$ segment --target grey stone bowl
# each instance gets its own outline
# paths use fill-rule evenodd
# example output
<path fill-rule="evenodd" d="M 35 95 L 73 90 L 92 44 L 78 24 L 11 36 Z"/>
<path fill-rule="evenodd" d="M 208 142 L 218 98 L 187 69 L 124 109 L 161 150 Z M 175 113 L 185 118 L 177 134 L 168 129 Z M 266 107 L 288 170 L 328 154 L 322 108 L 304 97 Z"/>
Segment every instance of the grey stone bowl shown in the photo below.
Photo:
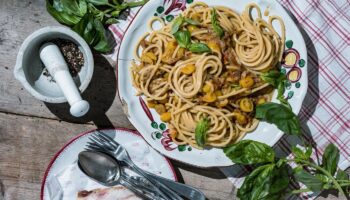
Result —
<path fill-rule="evenodd" d="M 17 56 L 16 65 L 14 71 L 14 75 L 17 80 L 20 81 L 26 90 L 39 100 L 51 103 L 62 103 L 67 101 L 57 83 L 48 76 L 43 73 L 44 67 L 39 56 L 39 49 L 44 42 L 54 39 L 66 39 L 71 41 L 78 45 L 84 56 L 84 64 L 79 73 L 76 77 L 73 77 L 74 81 L 79 89 L 81 93 L 87 88 L 92 78 L 94 67 L 94 62 L 92 53 L 88 45 L 83 38 L 73 31 L 68 28 L 59 26 L 49 26 L 36 31 L 27 37 L 21 46 Z"/>

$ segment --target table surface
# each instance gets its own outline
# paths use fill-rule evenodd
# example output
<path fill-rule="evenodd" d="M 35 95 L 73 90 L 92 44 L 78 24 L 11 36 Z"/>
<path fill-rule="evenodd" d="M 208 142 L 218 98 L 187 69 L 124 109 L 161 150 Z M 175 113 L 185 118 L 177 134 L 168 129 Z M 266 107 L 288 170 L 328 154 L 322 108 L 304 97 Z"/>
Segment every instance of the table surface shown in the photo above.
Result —
<path fill-rule="evenodd" d="M 93 79 L 88 89 L 82 96 L 91 103 L 92 113 L 82 119 L 76 120 L 69 116 L 68 104 L 49 104 L 40 101 L 31 96 L 13 76 L 13 71 L 18 50 L 22 42 L 29 34 L 38 29 L 46 26 L 59 24 L 46 12 L 45 0 L 0 0 L 0 105 L 0 193 L 4 193 L 5 199 L 18 199 L 35 200 L 39 199 L 41 183 L 46 168 L 51 158 L 66 142 L 79 133 L 89 130 L 114 126 L 134 129 L 123 113 L 119 99 L 116 95 L 116 79 L 114 71 L 115 63 L 100 55 L 94 55 L 95 61 L 95 70 Z M 235 188 L 218 169 L 200 169 L 172 161 L 180 180 L 203 191 L 208 199 L 226 200 L 235 199 Z M 325 194 L 317 199 L 339 199 L 331 194 Z"/>

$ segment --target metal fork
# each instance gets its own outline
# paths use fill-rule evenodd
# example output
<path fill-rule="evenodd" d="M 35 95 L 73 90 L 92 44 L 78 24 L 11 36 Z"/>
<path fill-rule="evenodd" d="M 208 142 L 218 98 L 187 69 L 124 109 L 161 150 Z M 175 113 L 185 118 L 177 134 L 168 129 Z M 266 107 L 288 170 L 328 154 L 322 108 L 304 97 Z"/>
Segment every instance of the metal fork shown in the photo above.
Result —
<path fill-rule="evenodd" d="M 172 200 L 184 200 L 179 195 L 163 184 L 155 180 L 135 164 L 134 164 L 125 148 L 123 147 L 113 139 L 104 133 L 100 131 L 96 131 L 98 132 L 94 134 L 89 137 L 89 139 L 93 142 L 88 142 L 87 148 L 88 150 L 108 152 L 112 153 L 115 158 L 120 161 L 122 161 L 128 165 L 131 168 L 142 176 L 146 178 L 154 187 L 157 192 L 163 197 L 161 198 Z"/>

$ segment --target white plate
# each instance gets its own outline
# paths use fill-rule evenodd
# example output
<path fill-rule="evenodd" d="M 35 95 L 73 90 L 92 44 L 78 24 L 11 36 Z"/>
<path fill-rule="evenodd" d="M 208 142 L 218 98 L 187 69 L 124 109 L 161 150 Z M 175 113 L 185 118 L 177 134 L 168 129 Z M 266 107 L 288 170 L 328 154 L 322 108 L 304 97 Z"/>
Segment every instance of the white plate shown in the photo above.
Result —
<path fill-rule="evenodd" d="M 156 151 L 150 147 L 141 137 L 138 132 L 122 128 L 115 129 L 111 129 L 101 130 L 102 131 L 110 136 L 126 148 L 135 164 L 144 169 L 164 177 L 172 180 L 177 181 L 176 175 L 170 162 Z M 51 177 L 56 175 L 76 161 L 79 153 L 84 150 L 86 145 L 89 140 L 88 137 L 96 131 L 90 131 L 80 134 L 74 138 L 65 145 L 62 149 L 58 151 L 49 164 L 44 176 L 41 189 L 41 200 L 49 200 L 48 186 L 47 182 Z"/>
<path fill-rule="evenodd" d="M 143 99 L 135 96 L 136 90 L 132 87 L 132 83 L 129 70 L 131 62 L 123 59 L 133 59 L 133 51 L 139 38 L 145 33 L 149 31 L 146 22 L 156 14 L 167 19 L 180 13 L 180 6 L 187 6 L 191 0 L 158 0 L 153 0 L 140 9 L 132 23 L 130 24 L 122 41 L 118 57 L 118 69 L 117 71 L 119 95 L 123 104 L 124 110 L 131 122 L 151 146 L 163 154 L 173 159 L 199 167 L 228 166 L 234 164 L 224 154 L 221 149 L 215 148 L 207 150 L 199 150 L 184 146 L 177 147 L 167 136 L 166 127 L 162 124 L 158 114 L 153 110 L 149 111 L 145 105 Z M 286 28 L 286 42 L 289 46 L 285 48 L 285 53 L 295 53 L 299 55 L 293 66 L 285 66 L 281 69 L 288 73 L 292 70 L 291 75 L 299 75 L 293 77 L 289 88 L 287 88 L 285 95 L 289 97 L 289 101 L 295 114 L 299 113 L 304 98 L 306 94 L 308 82 L 307 79 L 307 52 L 303 38 L 299 30 L 294 22 L 281 5 L 275 1 L 269 0 L 251 0 L 247 1 L 241 0 L 201 0 L 211 6 L 227 6 L 240 13 L 243 11 L 247 3 L 254 2 L 258 4 L 263 12 L 268 6 L 270 15 L 277 15 L 283 18 Z M 267 123 L 261 122 L 255 131 L 246 135 L 245 139 L 250 139 L 262 142 L 272 146 L 281 138 L 283 132 L 279 130 L 273 125 Z M 157 12 L 163 10 L 168 11 L 167 14 Z M 278 102 L 274 94 L 273 101 Z"/>

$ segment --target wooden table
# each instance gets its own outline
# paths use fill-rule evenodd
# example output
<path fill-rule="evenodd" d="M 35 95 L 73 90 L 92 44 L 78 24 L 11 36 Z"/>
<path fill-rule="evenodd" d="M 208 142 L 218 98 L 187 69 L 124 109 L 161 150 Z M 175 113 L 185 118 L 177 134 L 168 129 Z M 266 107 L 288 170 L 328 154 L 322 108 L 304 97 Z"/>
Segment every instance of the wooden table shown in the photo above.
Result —
<path fill-rule="evenodd" d="M 58 24 L 46 11 L 44 0 L 0 0 L 0 122 L 0 190 L 8 200 L 39 200 L 41 182 L 45 170 L 51 158 L 66 142 L 79 133 L 89 130 L 111 126 L 133 128 L 123 113 L 120 102 L 116 95 L 116 79 L 114 71 L 115 63 L 99 55 L 95 55 L 95 70 L 93 79 L 88 89 L 83 95 L 91 104 L 93 112 L 83 119 L 77 120 L 70 117 L 67 104 L 49 104 L 37 100 L 24 90 L 21 84 L 13 78 L 13 70 L 15 65 L 16 55 L 21 44 L 26 37 L 34 31 L 45 26 Z M 209 199 L 225 200 L 236 199 L 234 194 L 235 188 L 218 169 L 198 169 L 173 161 L 172 162 L 181 180 L 202 190 Z"/>

